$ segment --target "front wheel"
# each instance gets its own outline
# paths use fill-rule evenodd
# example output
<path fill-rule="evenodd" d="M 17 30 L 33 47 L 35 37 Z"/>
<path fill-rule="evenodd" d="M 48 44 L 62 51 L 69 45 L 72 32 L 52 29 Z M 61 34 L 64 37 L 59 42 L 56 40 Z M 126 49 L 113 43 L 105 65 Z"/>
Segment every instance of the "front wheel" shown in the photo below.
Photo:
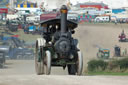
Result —
<path fill-rule="evenodd" d="M 76 65 L 75 64 L 72 64 L 68 65 L 68 74 L 71 75 L 75 75 L 76 73 Z"/>

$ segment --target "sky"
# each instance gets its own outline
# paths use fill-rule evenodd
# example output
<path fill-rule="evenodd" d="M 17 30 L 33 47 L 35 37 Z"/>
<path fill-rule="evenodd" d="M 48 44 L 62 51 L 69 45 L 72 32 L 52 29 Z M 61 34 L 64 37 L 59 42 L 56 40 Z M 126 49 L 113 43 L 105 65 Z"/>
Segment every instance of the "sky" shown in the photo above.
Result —
<path fill-rule="evenodd" d="M 124 7 L 128 7 L 128 0 L 70 0 L 73 5 L 77 4 L 77 2 L 82 3 L 91 1 L 92 2 L 102 2 L 108 5 L 110 9 L 111 8 L 117 8 Z M 50 7 L 52 8 L 53 4 L 54 5 L 57 7 L 64 3 L 66 3 L 64 2 L 69 0 L 29 0 L 32 1 L 36 1 L 39 5 L 42 1 L 47 2 L 48 1 Z M 59 4 L 56 3 L 60 2 L 59 3 Z"/>

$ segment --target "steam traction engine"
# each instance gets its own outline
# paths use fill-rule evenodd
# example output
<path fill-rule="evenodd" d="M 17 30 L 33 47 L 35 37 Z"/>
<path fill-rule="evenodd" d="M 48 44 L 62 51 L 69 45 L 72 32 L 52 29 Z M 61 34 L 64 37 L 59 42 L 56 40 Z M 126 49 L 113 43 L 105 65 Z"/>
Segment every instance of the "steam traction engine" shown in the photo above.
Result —
<path fill-rule="evenodd" d="M 51 66 L 59 66 L 64 68 L 64 70 L 67 66 L 69 75 L 80 75 L 82 74 L 83 64 L 83 60 L 82 53 L 80 51 L 78 43 L 78 40 L 73 38 L 72 35 L 73 34 L 75 33 L 74 29 L 77 27 L 77 23 L 70 21 L 67 20 L 67 11 L 68 11 L 66 6 L 64 5 L 60 8 L 61 16 L 60 18 L 56 18 L 54 19 L 48 20 L 41 22 L 41 26 L 43 30 L 42 34 L 42 38 L 38 38 L 36 42 L 36 49 L 35 62 L 35 66 L 37 74 L 40 75 L 44 74 L 49 75 L 51 71 Z"/>
<path fill-rule="evenodd" d="M 127 38 L 125 32 L 124 34 L 124 30 L 122 30 L 122 32 L 119 36 L 119 41 L 122 42 L 127 42 L 128 39 Z"/>

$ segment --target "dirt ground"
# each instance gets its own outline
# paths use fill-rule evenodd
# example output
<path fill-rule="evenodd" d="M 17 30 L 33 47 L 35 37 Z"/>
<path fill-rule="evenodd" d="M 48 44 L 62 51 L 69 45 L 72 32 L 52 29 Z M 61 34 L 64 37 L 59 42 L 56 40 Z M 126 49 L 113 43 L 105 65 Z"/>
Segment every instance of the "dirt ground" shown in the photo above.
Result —
<path fill-rule="evenodd" d="M 0 85 L 127 85 L 128 83 L 128 76 L 69 76 L 67 73 L 67 71 L 63 71 L 63 69 L 61 68 L 54 68 L 53 66 L 51 75 L 37 75 L 35 74 L 34 65 L 34 61 L 32 60 L 8 60 L 6 64 L 4 69 L 0 69 Z"/>
<path fill-rule="evenodd" d="M 124 43 L 119 42 L 119 37 L 118 39 L 119 34 L 123 31 L 121 30 L 124 30 L 127 36 L 128 34 L 128 24 L 117 24 L 117 25 L 110 23 L 112 24 L 104 24 L 100 23 L 102 24 L 80 24 L 78 28 L 76 30 L 76 34 L 74 36 L 78 38 L 80 43 L 80 47 L 82 52 L 84 56 L 84 65 L 87 66 L 87 63 L 89 60 L 97 58 L 97 55 L 96 57 L 99 48 L 103 48 L 111 50 L 110 51 L 110 58 L 113 58 L 114 54 L 114 46 L 117 45 L 121 47 L 121 49 L 122 53 L 125 48 L 128 49 L 128 42 L 124 42 Z"/>
<path fill-rule="evenodd" d="M 36 75 L 34 67 L 34 60 L 7 60 L 6 64 L 4 69 L 0 69 L 0 85 L 43 85 L 85 85 L 123 85 L 127 85 L 128 81 L 127 82 L 128 78 L 127 76 L 120 77 L 122 76 L 68 76 L 67 69 L 64 72 L 62 68 L 52 68 L 52 72 L 51 75 L 47 76 L 46 75 L 40 76 Z M 110 49 L 111 51 L 111 57 L 113 57 L 114 50 L 114 46 L 117 45 L 119 45 L 123 51 L 124 48 L 128 48 L 128 43 L 122 43 L 118 42 L 118 37 L 119 35 L 122 31 L 123 28 L 127 36 L 128 34 L 128 24 L 117 24 L 119 25 L 111 24 L 80 24 L 78 28 L 76 30 L 76 34 L 73 36 L 79 39 L 81 51 L 83 52 L 84 58 L 84 70 L 86 70 L 87 62 L 92 59 L 97 58 L 96 56 L 97 50 L 98 52 L 98 47 Z"/>

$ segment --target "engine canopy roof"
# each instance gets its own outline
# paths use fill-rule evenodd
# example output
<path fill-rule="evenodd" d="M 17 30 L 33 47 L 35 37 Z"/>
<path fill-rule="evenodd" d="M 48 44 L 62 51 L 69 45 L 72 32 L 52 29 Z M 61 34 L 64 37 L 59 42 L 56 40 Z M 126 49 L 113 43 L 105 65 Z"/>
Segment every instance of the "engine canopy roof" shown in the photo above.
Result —
<path fill-rule="evenodd" d="M 57 25 L 61 26 L 61 19 L 60 18 L 56 18 L 54 19 L 50 19 L 43 21 L 40 22 L 40 24 L 41 26 L 46 25 L 46 26 L 51 25 Z M 68 20 L 67 21 L 67 28 L 72 30 L 76 28 L 77 28 L 78 24 L 75 22 Z"/>

